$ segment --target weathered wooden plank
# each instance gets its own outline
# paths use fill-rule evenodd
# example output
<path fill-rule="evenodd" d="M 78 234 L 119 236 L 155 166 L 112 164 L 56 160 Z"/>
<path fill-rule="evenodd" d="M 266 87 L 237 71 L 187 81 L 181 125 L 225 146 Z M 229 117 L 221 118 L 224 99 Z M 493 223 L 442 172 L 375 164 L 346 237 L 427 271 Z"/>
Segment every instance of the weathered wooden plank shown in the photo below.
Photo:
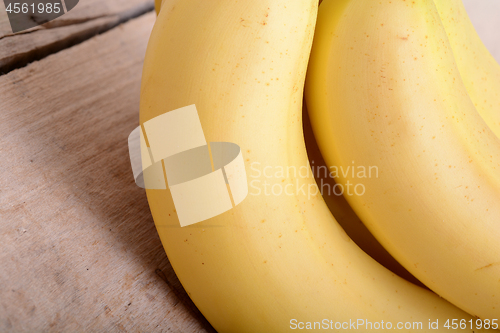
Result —
<path fill-rule="evenodd" d="M 105 31 L 129 19 L 153 10 L 154 6 L 154 0 L 83 0 L 72 10 L 66 14 L 42 26 L 36 27 L 20 33 L 13 34 L 5 11 L 3 1 L 0 2 L 0 73 L 6 73 L 13 69 L 21 67 L 34 60 L 41 59 L 49 54 L 54 53 L 69 46 L 74 45 L 97 34 Z"/>
<path fill-rule="evenodd" d="M 187 298 L 168 261 L 153 224 L 144 191 L 134 184 L 127 149 L 127 136 L 138 124 L 138 115 L 140 80 L 145 49 L 155 17 L 154 13 L 149 13 L 94 38 L 0 77 L 0 332 L 215 332 Z"/>

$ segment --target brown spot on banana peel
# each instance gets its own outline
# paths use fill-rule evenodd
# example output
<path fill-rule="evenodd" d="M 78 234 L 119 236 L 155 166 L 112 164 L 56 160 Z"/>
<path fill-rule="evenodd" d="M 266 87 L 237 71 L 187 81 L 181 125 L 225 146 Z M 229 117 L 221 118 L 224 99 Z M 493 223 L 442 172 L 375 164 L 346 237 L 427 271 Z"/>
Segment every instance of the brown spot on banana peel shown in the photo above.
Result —
<path fill-rule="evenodd" d="M 500 265 L 500 262 L 494 262 L 496 263 L 491 263 L 489 264 L 476 269 L 475 271 L 478 271 L 484 269 L 489 268 L 493 266 Z"/>

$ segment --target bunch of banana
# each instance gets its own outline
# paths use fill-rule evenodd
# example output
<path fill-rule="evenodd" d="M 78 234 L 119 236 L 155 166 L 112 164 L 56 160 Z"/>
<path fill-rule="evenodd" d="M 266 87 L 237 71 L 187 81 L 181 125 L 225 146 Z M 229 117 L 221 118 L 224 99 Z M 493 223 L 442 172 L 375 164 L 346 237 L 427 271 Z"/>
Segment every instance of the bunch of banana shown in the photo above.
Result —
<path fill-rule="evenodd" d="M 328 165 L 344 168 L 351 166 L 377 166 L 379 173 L 373 177 L 360 180 L 352 173 L 339 174 L 338 183 L 362 181 L 366 190 L 363 194 L 346 197 L 350 205 L 379 242 L 407 269 L 430 289 L 467 312 L 483 319 L 499 319 L 500 313 L 500 140 L 494 133 L 500 127 L 499 68 L 481 45 L 459 1 L 436 0 L 443 21 L 433 0 L 404 1 L 326 0 L 321 4 L 306 85 L 306 99 L 313 129 L 323 156 Z"/>
<path fill-rule="evenodd" d="M 310 169 L 302 127 L 303 91 L 317 18 L 318 0 L 188 0 L 170 0 L 163 3 L 151 35 L 144 64 L 141 92 L 140 115 L 141 126 L 153 118 L 188 105 L 196 105 L 207 141 L 227 141 L 237 143 L 243 151 L 248 181 L 252 188 L 247 198 L 229 211 L 195 224 L 181 228 L 170 189 L 146 189 L 147 197 L 158 232 L 172 266 L 191 299 L 218 332 L 250 333 L 286 332 L 294 330 L 372 332 L 389 329 L 411 332 L 434 331 L 447 333 L 446 322 L 467 323 L 466 327 L 458 326 L 456 331 L 477 332 L 475 318 L 432 292 L 407 281 L 385 268 L 358 247 L 348 236 L 332 215 L 319 192 L 312 173 L 302 174 L 301 169 Z M 368 102 L 382 98 L 358 84 L 368 83 L 365 71 L 377 55 L 374 48 L 371 57 L 359 58 L 350 47 L 369 53 L 364 39 L 353 35 L 366 28 L 370 35 L 376 30 L 405 31 L 404 39 L 376 40 L 390 49 L 382 51 L 390 63 L 383 63 L 383 71 L 390 72 L 390 67 L 401 68 L 406 52 L 403 42 L 415 42 L 407 34 L 424 29 L 429 37 L 429 52 L 435 52 L 441 26 L 434 21 L 434 31 L 425 24 L 432 17 L 433 6 L 400 1 L 418 10 L 391 12 L 389 1 L 324 0 L 318 22 L 319 45 L 312 59 L 309 97 L 319 101 L 311 104 L 312 123 L 322 151 L 342 151 L 339 147 L 348 147 L 361 156 L 378 156 L 381 176 L 394 175 L 394 185 L 383 184 L 381 198 L 374 197 L 374 190 L 366 186 L 367 211 L 397 190 L 402 197 L 388 207 L 385 201 L 376 212 L 414 210 L 410 215 L 429 210 L 416 195 L 423 191 L 436 198 L 445 191 L 434 193 L 427 178 L 410 185 L 416 200 L 394 186 L 411 182 L 420 174 L 402 175 L 422 163 L 417 159 L 428 158 L 424 151 L 413 156 L 420 139 L 407 131 L 414 128 L 421 116 L 439 120 L 448 116 L 427 107 L 421 94 L 435 92 L 439 109 L 459 101 L 462 108 L 467 102 L 456 75 L 456 89 L 445 96 L 435 87 L 439 82 L 427 81 L 433 85 L 417 87 L 422 65 L 415 62 L 411 94 L 396 96 L 383 92 L 389 99 L 380 109 L 394 104 L 394 111 L 384 121 L 396 123 L 396 107 L 410 102 L 412 118 L 401 120 L 407 125 L 397 132 L 408 139 L 406 169 L 400 170 L 403 159 L 385 149 L 380 131 L 397 137 L 391 130 L 379 128 L 374 136 L 365 141 L 363 117 L 358 111 L 373 111 Z M 480 122 L 471 115 L 450 113 L 450 119 L 436 140 L 448 139 L 443 147 L 450 147 L 435 163 L 447 158 L 459 158 L 462 152 L 453 141 L 455 135 L 461 135 L 460 147 L 478 146 L 479 151 L 471 153 L 471 166 L 481 174 L 472 180 L 483 180 L 480 191 L 493 191 L 492 185 L 496 179 L 488 169 L 497 159 L 482 154 L 496 145 L 488 130 L 463 137 L 474 123 L 461 127 L 454 122 L 465 120 Z M 463 230 L 475 222 L 479 229 L 492 222 L 498 208 L 475 199 L 478 190 L 466 184 L 470 203 L 489 209 L 464 224 L 474 210 L 464 206 L 458 223 L 435 244 L 426 244 L 416 252 L 427 254 L 439 247 L 434 259 L 446 269 L 457 261 L 444 264 L 441 255 L 447 260 L 466 251 L 478 255 L 461 242 L 452 250 L 446 248 L 451 240 L 462 241 L 457 235 L 467 233 L 476 241 L 476 230 Z M 430 227 L 428 240 L 444 228 L 435 218 L 455 216 L 455 203 L 439 199 L 434 203 L 442 205 L 436 216 L 420 222 L 419 228 Z M 406 219 L 393 226 L 409 244 L 420 243 L 424 235 Z M 339 134 L 352 133 L 357 145 L 351 140 L 338 139 L 328 130 L 321 131 L 321 116 L 327 126 L 337 125 Z M 346 105 L 343 110 L 329 98 L 340 88 Z M 453 286 L 470 277 L 443 271 Z M 345 35 L 335 51 L 327 37 Z M 264 168 L 272 170 L 300 170 L 295 173 L 275 173 L 266 178 Z M 376 16 L 385 26 L 370 27 L 365 25 Z M 279 193 L 264 194 L 264 181 L 272 189 L 285 189 Z M 464 172 L 455 163 L 447 172 L 457 175 Z M 320 72 L 340 81 L 323 83 Z M 362 118 L 358 129 L 349 120 L 349 116 Z M 363 220 L 372 216 L 353 206 Z M 478 265 L 491 258 L 479 252 Z M 475 244 L 482 248 L 497 249 L 495 244 Z M 447 174 L 437 173 L 430 181 L 438 181 Z M 414 238 L 406 238 L 402 228 L 414 233 Z M 384 85 L 399 77 L 388 75 Z M 331 163 L 333 154 L 325 154 L 326 161 Z M 253 171 L 257 165 L 261 169 L 257 176 Z M 413 43 L 414 54 L 421 49 Z M 489 235 L 484 241 L 489 242 L 495 235 Z M 484 165 L 474 162 L 481 157 Z M 367 110 L 358 108 L 364 102 Z M 394 8 L 402 7 L 393 0 Z M 337 63 L 337 55 L 345 63 Z M 378 118 L 373 124 L 383 124 Z M 423 26 L 414 26 L 415 20 Z"/>

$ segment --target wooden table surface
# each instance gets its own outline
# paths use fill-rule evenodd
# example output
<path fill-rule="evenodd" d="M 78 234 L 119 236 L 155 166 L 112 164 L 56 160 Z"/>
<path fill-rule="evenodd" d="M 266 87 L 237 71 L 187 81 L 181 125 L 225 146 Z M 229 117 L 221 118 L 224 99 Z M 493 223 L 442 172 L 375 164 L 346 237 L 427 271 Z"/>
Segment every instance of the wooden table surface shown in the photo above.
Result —
<path fill-rule="evenodd" d="M 12 35 L 2 1 L 0 4 L 0 332 L 215 332 L 192 303 L 177 279 L 160 243 L 149 209 L 144 191 L 134 184 L 128 155 L 127 136 L 138 124 L 140 78 L 146 45 L 155 19 L 152 0 L 81 0 L 76 9 L 42 27 Z M 488 37 L 495 30 L 484 24 L 478 31 L 490 45 L 498 45 Z M 481 13 L 466 0 L 474 22 L 481 22 Z M 500 49 L 491 51 L 500 59 Z"/>
<path fill-rule="evenodd" d="M 134 184 L 128 155 L 127 136 L 138 125 L 140 80 L 145 49 L 155 18 L 152 0 L 82 0 L 74 10 L 46 26 L 15 35 L 11 35 L 2 2 L 0 10 L 0 127 L 0 332 L 215 332 L 189 299 L 175 275 L 160 242 L 148 207 L 145 191 Z"/>

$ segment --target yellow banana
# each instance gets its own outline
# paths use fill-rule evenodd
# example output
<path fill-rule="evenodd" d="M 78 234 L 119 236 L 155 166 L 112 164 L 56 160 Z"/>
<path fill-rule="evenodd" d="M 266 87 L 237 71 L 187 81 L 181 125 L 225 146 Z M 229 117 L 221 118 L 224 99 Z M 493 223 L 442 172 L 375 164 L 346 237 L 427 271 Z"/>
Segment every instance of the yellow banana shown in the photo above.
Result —
<path fill-rule="evenodd" d="M 455 57 L 458 68 L 469 95 L 477 110 L 495 134 L 500 138 L 500 66 L 490 53 L 482 42 L 470 20 L 463 4 L 461 0 L 434 0 L 435 3 L 448 36 L 453 53 Z"/>
<path fill-rule="evenodd" d="M 342 195 L 336 195 L 331 192 L 325 191 L 322 194 L 326 204 L 334 217 L 350 238 L 365 252 L 382 265 L 408 281 L 425 288 L 425 286 L 412 275 L 392 257 L 374 237 L 354 212 Z M 310 165 L 316 166 L 316 170 L 320 172 L 314 172 L 313 175 L 317 183 L 324 184 L 330 188 L 335 187 L 335 182 L 332 178 L 325 175 L 323 171 L 327 167 L 317 145 L 310 123 L 305 103 L 305 100 L 303 104 L 304 132 L 305 144 Z M 155 6 L 156 12 L 158 15 L 163 0 L 155 0 Z M 319 0 L 320 5 L 323 0 Z"/>
<path fill-rule="evenodd" d="M 461 79 L 443 26 L 434 3 L 428 0 L 410 1 L 378 0 L 324 0 L 320 8 L 306 85 L 306 99 L 313 129 L 323 156 L 328 165 L 341 169 L 355 168 L 356 172 L 339 173 L 339 184 L 361 184 L 365 192 L 346 197 L 350 205 L 380 243 L 409 271 L 432 290 L 464 310 L 480 318 L 492 320 L 500 317 L 500 157 L 500 142 L 475 109 Z M 359 174 L 358 169 L 376 165 L 378 173 L 370 175 Z"/>
<path fill-rule="evenodd" d="M 344 196 L 338 192 L 336 195 L 332 189 L 336 186 L 334 178 L 328 174 L 329 170 L 321 154 L 313 133 L 305 103 L 303 108 L 303 119 L 304 137 L 309 163 L 312 167 L 313 175 L 325 202 L 335 219 L 353 241 L 365 252 L 382 265 L 398 275 L 413 283 L 423 287 L 426 287 L 412 275 L 388 253 L 369 231 L 349 205 Z"/>
<path fill-rule="evenodd" d="M 317 0 L 279 0 L 235 1 L 180 0 L 164 2 L 151 35 L 144 64 L 141 92 L 140 121 L 142 126 L 149 120 L 166 112 L 192 104 L 196 104 L 207 141 L 232 141 L 242 148 L 251 191 L 245 200 L 229 211 L 194 225 L 180 227 L 170 190 L 146 190 L 153 218 L 169 259 L 183 286 L 196 305 L 218 332 L 284 332 L 311 327 L 310 331 L 350 329 L 355 332 L 380 331 L 381 326 L 419 332 L 428 328 L 429 322 L 439 320 L 439 332 L 449 332 L 442 326 L 447 319 L 469 320 L 473 318 L 428 290 L 416 286 L 388 271 L 357 247 L 333 218 L 320 195 L 314 191 L 317 187 L 309 169 L 302 131 L 301 117 L 304 82 L 317 13 Z M 265 167 L 295 169 L 299 172 L 265 178 Z M 288 194 L 265 195 L 264 180 L 277 192 L 279 188 Z"/>

